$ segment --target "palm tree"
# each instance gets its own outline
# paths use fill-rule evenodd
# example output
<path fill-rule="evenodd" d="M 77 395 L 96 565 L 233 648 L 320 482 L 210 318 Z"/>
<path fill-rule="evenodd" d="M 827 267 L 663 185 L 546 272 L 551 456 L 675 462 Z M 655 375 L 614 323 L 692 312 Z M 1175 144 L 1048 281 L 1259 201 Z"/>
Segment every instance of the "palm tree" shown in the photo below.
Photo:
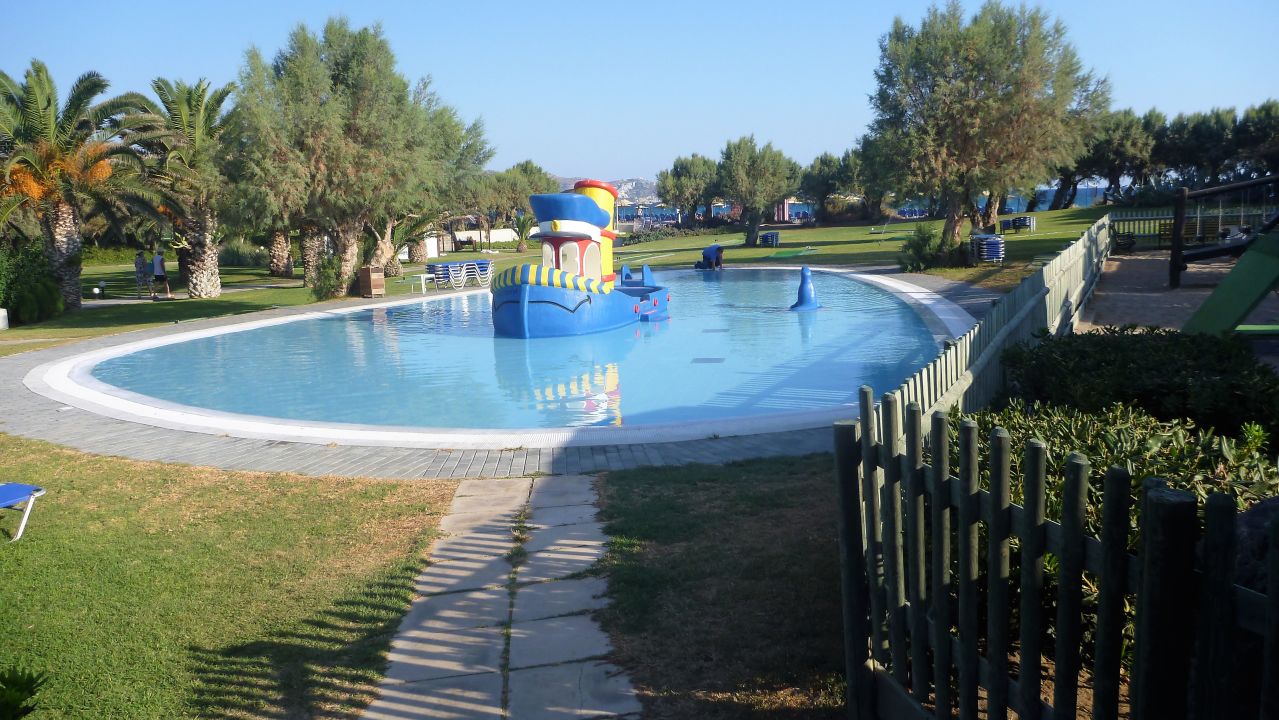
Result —
<path fill-rule="evenodd" d="M 221 108 L 235 88 L 234 83 L 210 92 L 209 82 L 203 78 L 193 85 L 158 78 L 152 81 L 152 88 L 160 102 L 159 106 L 149 106 L 167 132 L 158 149 L 162 159 L 160 177 L 167 188 L 184 201 L 185 212 L 175 213 L 174 224 L 188 245 L 188 291 L 191 298 L 214 298 L 222 294 L 218 264 L 217 216 L 214 209 L 226 186 L 216 164 L 220 136 L 227 123 Z"/>
<path fill-rule="evenodd" d="M 45 65 L 34 59 L 21 84 L 0 71 L 0 216 L 0 221 L 19 206 L 31 207 L 38 216 L 44 240 L 44 252 L 68 309 L 81 307 L 81 261 L 83 207 L 104 206 L 144 197 L 147 191 L 141 182 L 141 159 L 132 144 L 121 139 L 139 130 L 136 114 L 145 107 L 145 99 L 133 92 L 95 104 L 94 100 L 108 88 L 107 80 L 95 72 L 87 72 L 75 81 L 65 102 L 59 106 L 57 89 Z"/>
<path fill-rule="evenodd" d="M 523 253 L 527 251 L 528 247 L 528 240 L 533 229 L 537 227 L 537 220 L 531 211 L 526 211 L 521 214 L 516 216 L 512 221 L 511 228 L 516 232 L 518 241 L 516 249 L 517 253 Z"/>

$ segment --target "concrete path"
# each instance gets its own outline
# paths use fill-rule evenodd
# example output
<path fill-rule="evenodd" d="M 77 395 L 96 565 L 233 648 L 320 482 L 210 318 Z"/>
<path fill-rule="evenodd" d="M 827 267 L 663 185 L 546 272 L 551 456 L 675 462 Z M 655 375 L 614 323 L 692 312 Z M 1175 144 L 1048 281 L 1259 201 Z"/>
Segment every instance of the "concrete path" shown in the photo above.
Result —
<path fill-rule="evenodd" d="M 606 580 L 583 575 L 603 555 L 607 539 L 595 517 L 594 478 L 587 476 L 555 476 L 464 481 L 459 487 L 448 516 L 440 524 L 447 536 L 435 542 L 427 569 L 416 579 L 417 596 L 392 642 L 387 673 L 376 700 L 362 716 L 368 720 L 405 720 L 417 718 L 544 720 L 637 717 L 641 708 L 632 686 L 620 669 L 608 663 L 609 640 L 589 614 L 605 605 Z"/>

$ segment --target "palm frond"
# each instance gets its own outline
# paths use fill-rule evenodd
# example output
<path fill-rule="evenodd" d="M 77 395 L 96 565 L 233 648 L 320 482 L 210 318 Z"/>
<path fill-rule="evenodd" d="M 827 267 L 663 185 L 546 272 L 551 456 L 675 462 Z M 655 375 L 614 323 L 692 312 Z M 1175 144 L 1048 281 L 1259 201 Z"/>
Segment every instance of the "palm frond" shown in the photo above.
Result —
<path fill-rule="evenodd" d="M 92 106 L 93 100 L 107 89 L 108 83 L 101 75 L 92 70 L 81 75 L 75 82 L 57 120 L 56 132 L 59 139 L 64 139 L 70 136 L 77 128 Z"/>

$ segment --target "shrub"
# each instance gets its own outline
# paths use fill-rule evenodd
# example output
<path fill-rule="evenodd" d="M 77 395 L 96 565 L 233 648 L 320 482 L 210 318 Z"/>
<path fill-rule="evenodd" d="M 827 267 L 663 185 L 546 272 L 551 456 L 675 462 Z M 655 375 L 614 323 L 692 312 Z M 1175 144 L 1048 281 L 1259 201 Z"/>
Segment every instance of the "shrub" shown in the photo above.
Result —
<path fill-rule="evenodd" d="M 90 246 L 85 246 L 82 251 L 82 264 L 87 266 L 92 265 L 132 265 L 136 253 L 138 248 L 123 246 L 106 247 Z"/>
<path fill-rule="evenodd" d="M 17 667 L 0 670 L 0 718 L 16 720 L 33 713 L 36 708 L 33 699 L 47 680 L 47 676 Z"/>
<path fill-rule="evenodd" d="M 1117 402 L 1136 405 L 1160 420 L 1190 419 L 1199 426 L 1237 437 L 1245 423 L 1259 423 L 1272 438 L 1279 432 L 1279 376 L 1259 361 L 1244 338 L 1187 334 L 1157 328 L 1112 327 L 1091 333 L 1041 338 L 1034 344 L 1023 344 L 1008 349 L 1002 356 L 1011 395 L 1026 401 L 1068 406 L 1088 412 L 1098 412 Z"/>
<path fill-rule="evenodd" d="M 920 272 L 939 265 L 945 264 L 948 256 L 936 226 L 919 223 L 915 225 L 913 235 L 903 244 L 897 260 L 899 265 L 903 272 Z"/>
<path fill-rule="evenodd" d="M 219 249 L 218 257 L 219 265 L 234 267 L 267 267 L 269 263 L 269 253 L 267 249 L 254 244 L 242 238 L 234 238 L 223 243 Z"/>
<path fill-rule="evenodd" d="M 317 270 L 315 283 L 312 289 L 313 296 L 320 301 L 346 294 L 346 288 L 340 286 L 340 259 L 336 256 L 329 256 L 321 261 Z"/>
<path fill-rule="evenodd" d="M 1157 477 L 1167 480 L 1171 487 L 1192 491 L 1202 502 L 1212 491 L 1233 494 L 1243 509 L 1279 493 L 1279 468 L 1265 453 L 1266 433 L 1257 426 L 1249 424 L 1238 440 L 1217 435 L 1188 420 L 1162 421 L 1141 409 L 1117 403 L 1093 412 L 1035 403 L 959 415 L 951 425 L 953 467 L 958 467 L 958 422 L 968 418 L 977 422 L 981 439 L 981 468 L 989 467 L 989 437 L 996 426 L 1008 430 L 1012 443 L 1012 501 L 1022 503 L 1022 484 L 1018 481 L 1022 449 L 1028 439 L 1041 439 L 1048 447 L 1047 516 L 1060 517 L 1066 462 L 1069 452 L 1082 452 L 1089 459 L 1091 499 L 1085 510 L 1085 525 L 1094 536 L 1101 532 L 1101 493 L 1105 471 L 1111 466 L 1125 467 L 1133 477 L 1134 492 L 1144 478 Z M 1134 528 L 1140 510 L 1136 502 L 1132 509 Z"/>
<path fill-rule="evenodd" d="M 51 277 L 47 262 L 39 248 L 32 244 L 15 249 L 0 249 L 0 307 L 11 308 L 11 319 L 22 324 L 31 324 L 60 315 L 66 308 L 58 287 Z"/>

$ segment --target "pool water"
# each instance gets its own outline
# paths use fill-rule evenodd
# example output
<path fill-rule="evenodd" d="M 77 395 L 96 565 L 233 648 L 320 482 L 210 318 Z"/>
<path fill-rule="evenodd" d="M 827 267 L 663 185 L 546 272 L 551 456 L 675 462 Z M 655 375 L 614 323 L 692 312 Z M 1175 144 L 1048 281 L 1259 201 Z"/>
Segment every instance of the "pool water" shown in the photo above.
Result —
<path fill-rule="evenodd" d="M 811 411 L 855 402 L 859 385 L 891 389 L 937 354 L 937 342 L 914 309 L 881 288 L 831 273 L 813 273 L 820 311 L 799 314 L 786 310 L 796 297 L 799 271 L 733 269 L 721 272 L 671 271 L 658 273 L 658 281 L 670 287 L 672 320 L 585 336 L 525 340 L 493 337 L 489 293 L 475 293 L 313 318 L 154 347 L 100 362 L 91 372 L 96 379 L 122 389 L 174 403 L 223 412 L 298 420 L 434 428 L 558 428 L 603 425 L 651 425 Z"/>

